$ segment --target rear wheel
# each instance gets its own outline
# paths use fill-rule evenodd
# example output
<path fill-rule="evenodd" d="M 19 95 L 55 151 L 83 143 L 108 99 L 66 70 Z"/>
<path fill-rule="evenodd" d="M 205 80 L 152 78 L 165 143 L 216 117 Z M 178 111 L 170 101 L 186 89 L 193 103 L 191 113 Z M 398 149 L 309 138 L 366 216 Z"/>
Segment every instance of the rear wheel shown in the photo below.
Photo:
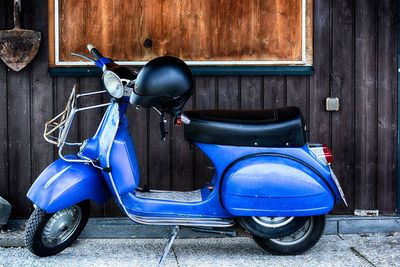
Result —
<path fill-rule="evenodd" d="M 277 238 L 264 238 L 256 236 L 253 237 L 257 244 L 265 250 L 273 254 L 282 255 L 294 255 L 299 254 L 308 250 L 314 246 L 318 241 L 323 233 L 325 226 L 325 216 L 318 216 L 306 217 L 306 221 L 298 230 L 293 233 L 283 237 Z"/>
<path fill-rule="evenodd" d="M 28 249 L 35 255 L 43 257 L 57 254 L 69 246 L 72 242 L 76 240 L 86 225 L 90 214 L 90 201 L 85 201 L 54 213 L 47 213 L 39 208 L 36 208 L 28 220 L 25 232 L 25 242 Z"/>
<path fill-rule="evenodd" d="M 253 236 L 258 236 L 264 238 L 275 238 L 279 237 L 286 236 L 293 233 L 299 229 L 303 225 L 307 218 L 308 217 L 268 217 L 265 216 L 261 217 L 242 217 L 238 219 L 243 228 Z"/>

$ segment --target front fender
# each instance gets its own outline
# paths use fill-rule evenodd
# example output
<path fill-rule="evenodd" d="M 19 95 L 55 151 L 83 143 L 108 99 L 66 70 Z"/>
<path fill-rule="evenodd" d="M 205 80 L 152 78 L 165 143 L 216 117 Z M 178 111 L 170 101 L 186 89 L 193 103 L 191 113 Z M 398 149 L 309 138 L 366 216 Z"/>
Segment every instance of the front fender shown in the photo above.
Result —
<path fill-rule="evenodd" d="M 89 199 L 99 204 L 104 203 L 111 195 L 100 171 L 90 165 L 81 163 L 73 163 L 67 162 L 61 159 L 58 159 L 46 168 L 39 176 L 33 184 L 27 194 L 27 197 L 37 206 L 48 213 L 53 213 L 85 200 Z"/>
<path fill-rule="evenodd" d="M 335 197 L 324 180 L 325 178 L 316 173 L 312 170 L 298 161 L 289 158 L 276 155 L 252 157 L 238 162 L 229 169 L 223 178 L 221 192 L 223 205 L 232 215 L 239 216 L 308 216 L 325 214 L 331 211 L 334 205 Z"/>

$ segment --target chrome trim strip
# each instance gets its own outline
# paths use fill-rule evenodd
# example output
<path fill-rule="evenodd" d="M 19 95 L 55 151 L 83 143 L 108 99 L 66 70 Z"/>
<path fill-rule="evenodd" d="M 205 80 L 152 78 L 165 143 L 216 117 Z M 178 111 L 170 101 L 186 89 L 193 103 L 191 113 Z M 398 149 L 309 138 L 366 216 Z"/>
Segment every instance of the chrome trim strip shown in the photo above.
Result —
<path fill-rule="evenodd" d="M 348 206 L 348 204 L 345 198 L 345 196 L 342 188 L 341 187 L 340 183 L 337 178 L 337 177 L 333 171 L 333 170 L 330 165 L 329 168 L 330 166 L 330 171 L 332 179 L 337 187 L 338 190 L 342 199 L 344 204 L 345 204 L 347 208 Z"/>
<path fill-rule="evenodd" d="M 170 225 L 189 226 L 212 227 L 224 227 L 222 228 L 234 226 L 235 224 L 234 220 L 214 218 L 189 218 L 191 217 L 185 218 L 175 218 L 153 217 L 145 217 L 128 214 L 129 218 L 138 223 L 148 225 Z"/>
<path fill-rule="evenodd" d="M 78 98 L 82 97 L 95 95 L 100 94 L 107 93 L 107 91 L 106 90 L 102 90 L 100 91 L 94 91 L 86 93 L 77 94 L 76 98 L 77 97 Z"/>
<path fill-rule="evenodd" d="M 91 106 L 81 108 L 75 109 L 77 113 L 78 112 L 88 110 L 98 108 L 109 106 L 112 103 L 105 103 L 103 104 L 102 104 Z"/>

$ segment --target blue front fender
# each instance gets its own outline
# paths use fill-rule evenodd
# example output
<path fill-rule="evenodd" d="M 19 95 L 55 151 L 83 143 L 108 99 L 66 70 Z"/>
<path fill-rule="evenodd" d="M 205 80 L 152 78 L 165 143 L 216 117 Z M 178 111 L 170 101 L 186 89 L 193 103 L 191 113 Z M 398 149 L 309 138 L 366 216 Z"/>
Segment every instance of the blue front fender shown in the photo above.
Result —
<path fill-rule="evenodd" d="M 85 200 L 89 199 L 99 204 L 104 203 L 111 195 L 100 171 L 90 165 L 81 163 L 70 163 L 60 159 L 58 159 L 45 169 L 39 176 L 33 184 L 27 194 L 27 197 L 37 206 L 48 213 L 53 213 Z"/>

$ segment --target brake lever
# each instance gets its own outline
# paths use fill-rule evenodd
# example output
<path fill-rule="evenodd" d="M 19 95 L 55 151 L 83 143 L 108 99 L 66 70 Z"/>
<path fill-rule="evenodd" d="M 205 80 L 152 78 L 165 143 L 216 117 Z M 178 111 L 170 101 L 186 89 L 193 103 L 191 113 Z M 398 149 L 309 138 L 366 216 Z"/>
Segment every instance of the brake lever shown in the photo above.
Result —
<path fill-rule="evenodd" d="M 95 60 L 87 56 L 82 54 L 76 53 L 72 52 L 74 53 L 71 53 L 71 55 L 85 59 L 93 63 L 95 63 Z"/>

